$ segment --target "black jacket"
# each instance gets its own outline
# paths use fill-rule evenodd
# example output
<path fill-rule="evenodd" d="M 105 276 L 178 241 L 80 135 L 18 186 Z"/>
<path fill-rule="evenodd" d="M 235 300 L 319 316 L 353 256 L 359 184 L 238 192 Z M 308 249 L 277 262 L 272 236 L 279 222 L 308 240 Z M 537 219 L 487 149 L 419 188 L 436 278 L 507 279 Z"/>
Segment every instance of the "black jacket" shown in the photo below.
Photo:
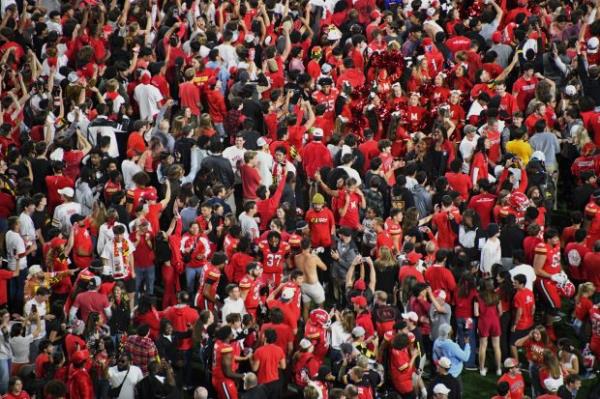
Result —
<path fill-rule="evenodd" d="M 209 172 L 213 174 L 215 178 L 223 184 L 225 188 L 229 188 L 233 187 L 235 178 L 232 167 L 230 161 L 225 158 L 220 154 L 217 155 L 211 154 L 201 162 L 201 167 L 205 172 Z"/>

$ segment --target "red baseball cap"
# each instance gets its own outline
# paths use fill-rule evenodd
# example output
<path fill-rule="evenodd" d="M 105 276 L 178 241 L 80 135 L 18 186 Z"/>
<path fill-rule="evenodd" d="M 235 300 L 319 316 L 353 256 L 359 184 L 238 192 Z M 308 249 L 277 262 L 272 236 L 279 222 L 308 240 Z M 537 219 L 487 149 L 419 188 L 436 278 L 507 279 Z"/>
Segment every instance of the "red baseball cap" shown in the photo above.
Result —
<path fill-rule="evenodd" d="M 357 305 L 361 307 L 366 307 L 367 305 L 367 299 L 363 296 L 356 296 L 351 299 L 351 301 L 352 303 Z"/>
<path fill-rule="evenodd" d="M 493 33 L 491 38 L 494 43 L 500 43 L 502 40 L 502 33 L 499 31 L 497 31 Z"/>
<path fill-rule="evenodd" d="M 50 247 L 53 248 L 58 248 L 61 246 L 66 244 L 67 242 L 68 241 L 59 237 L 54 237 L 50 242 Z"/>
<path fill-rule="evenodd" d="M 359 279 L 355 281 L 354 285 L 354 289 L 359 290 L 366 290 L 366 284 L 364 280 L 365 279 Z"/>
<path fill-rule="evenodd" d="M 406 255 L 406 259 L 408 263 L 413 265 L 417 263 L 422 257 L 422 255 L 421 254 L 414 251 L 411 251 Z"/>

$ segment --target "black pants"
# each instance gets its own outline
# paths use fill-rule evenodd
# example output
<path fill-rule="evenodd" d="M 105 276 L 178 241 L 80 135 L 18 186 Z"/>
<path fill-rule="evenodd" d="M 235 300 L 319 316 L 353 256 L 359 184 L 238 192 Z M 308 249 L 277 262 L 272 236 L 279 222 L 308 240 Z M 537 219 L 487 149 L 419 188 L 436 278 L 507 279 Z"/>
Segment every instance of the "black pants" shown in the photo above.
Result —
<path fill-rule="evenodd" d="M 502 359 L 505 359 L 510 356 L 510 331 L 512 316 L 512 312 L 504 312 L 500 318 L 501 328 L 500 345 L 501 349 Z"/>
<path fill-rule="evenodd" d="M 280 379 L 264 384 L 265 389 L 267 392 L 267 398 L 265 399 L 279 399 L 282 397 L 282 393 L 283 381 L 281 377 Z"/>

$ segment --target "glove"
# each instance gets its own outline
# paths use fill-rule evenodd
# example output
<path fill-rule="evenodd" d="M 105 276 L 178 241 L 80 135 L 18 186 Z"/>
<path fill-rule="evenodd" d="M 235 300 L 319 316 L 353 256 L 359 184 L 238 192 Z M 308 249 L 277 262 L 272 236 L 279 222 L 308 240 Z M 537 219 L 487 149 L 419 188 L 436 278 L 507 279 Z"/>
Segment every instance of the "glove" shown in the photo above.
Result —
<path fill-rule="evenodd" d="M 563 279 L 561 275 L 559 274 L 554 274 L 551 276 L 551 280 L 559 284 L 563 282 Z"/>

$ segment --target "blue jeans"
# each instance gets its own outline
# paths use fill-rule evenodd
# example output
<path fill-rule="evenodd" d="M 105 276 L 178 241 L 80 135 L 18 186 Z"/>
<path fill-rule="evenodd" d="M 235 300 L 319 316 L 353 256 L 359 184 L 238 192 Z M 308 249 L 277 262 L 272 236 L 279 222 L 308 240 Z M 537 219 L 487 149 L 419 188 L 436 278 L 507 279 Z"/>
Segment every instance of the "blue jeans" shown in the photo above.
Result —
<path fill-rule="evenodd" d="M 3 395 L 7 393 L 8 389 L 10 375 L 11 365 L 11 359 L 0 359 L 0 394 Z"/>
<path fill-rule="evenodd" d="M 226 140 L 227 135 L 224 128 L 224 124 L 222 122 L 220 123 L 214 123 L 214 127 L 220 138 L 224 140 L 225 138 Z"/>
<path fill-rule="evenodd" d="M 202 275 L 203 269 L 202 267 L 196 268 L 192 268 L 188 266 L 185 270 L 186 276 L 186 283 L 187 291 L 191 294 L 189 295 L 193 295 L 195 291 L 195 285 L 198 279 L 200 279 Z"/>
<path fill-rule="evenodd" d="M 21 312 L 23 308 L 24 288 L 25 283 L 28 273 L 28 268 L 24 268 L 26 269 L 21 269 L 19 276 L 17 278 L 13 278 L 9 280 L 9 308 L 14 312 Z"/>
<path fill-rule="evenodd" d="M 150 295 L 153 295 L 154 290 L 155 274 L 155 268 L 153 265 L 149 267 L 135 267 L 135 283 L 136 293 L 140 293 L 142 288 L 145 282 L 145 292 Z"/>
<path fill-rule="evenodd" d="M 471 348 L 471 352 L 468 361 L 464 363 L 464 368 L 476 368 L 475 358 L 477 353 L 476 348 L 477 341 L 476 326 L 476 318 L 471 319 L 473 320 L 472 326 L 470 330 L 466 330 L 466 319 L 462 318 L 456 318 L 457 328 L 457 344 L 464 348 L 464 340 L 465 334 L 469 339 Z"/>

